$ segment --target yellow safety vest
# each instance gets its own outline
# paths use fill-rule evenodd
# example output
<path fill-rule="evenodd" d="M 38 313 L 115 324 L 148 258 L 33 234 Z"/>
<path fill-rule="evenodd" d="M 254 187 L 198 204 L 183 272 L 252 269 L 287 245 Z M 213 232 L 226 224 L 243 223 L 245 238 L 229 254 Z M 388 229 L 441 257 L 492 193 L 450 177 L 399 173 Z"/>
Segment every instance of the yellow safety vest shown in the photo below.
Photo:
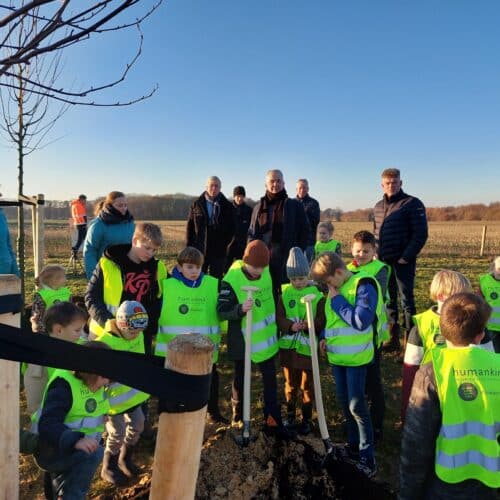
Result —
<path fill-rule="evenodd" d="M 496 280 L 491 274 L 484 274 L 479 277 L 481 291 L 486 301 L 492 308 L 492 313 L 487 324 L 487 329 L 496 332 L 500 332 L 500 281 Z"/>
<path fill-rule="evenodd" d="M 422 341 L 424 353 L 421 364 L 424 364 L 430 361 L 431 357 L 431 350 L 436 347 L 439 348 L 446 347 L 446 341 L 440 332 L 440 315 L 431 308 L 424 312 L 413 316 L 413 319 L 418 329 Z"/>
<path fill-rule="evenodd" d="M 355 304 L 357 287 L 361 279 L 371 279 L 377 288 L 378 297 L 375 322 L 362 331 L 356 330 L 352 326 L 347 324 L 331 307 L 331 300 L 327 297 L 325 304 L 325 312 L 326 320 L 325 337 L 328 362 L 333 365 L 348 366 L 360 366 L 368 364 L 372 361 L 374 354 L 374 341 L 377 335 L 377 323 L 381 315 L 383 302 L 380 287 L 376 280 L 372 277 L 365 275 L 362 271 L 352 275 L 340 288 L 339 292 L 347 301 L 351 306 Z"/>
<path fill-rule="evenodd" d="M 38 292 L 42 299 L 44 303 L 46 310 L 55 303 L 58 302 L 69 302 L 71 298 L 71 290 L 67 287 L 63 287 L 56 290 L 45 288 L 41 288 Z"/>
<path fill-rule="evenodd" d="M 258 280 L 248 280 L 242 269 L 244 263 L 240 260 L 235 261 L 223 279 L 226 282 L 231 286 L 240 304 L 244 302 L 247 297 L 247 293 L 241 289 L 245 286 L 257 286 L 259 290 L 253 293 L 254 305 L 252 310 L 251 359 L 254 363 L 259 363 L 271 358 L 279 351 L 276 322 L 275 317 L 275 306 L 272 288 L 272 282 L 269 270 L 269 265 L 265 267 L 262 274 Z M 241 322 L 243 339 L 245 338 L 246 322 L 246 315 Z"/>
<path fill-rule="evenodd" d="M 295 289 L 291 284 L 284 284 L 282 287 L 282 299 L 285 310 L 286 318 L 294 322 L 307 320 L 306 313 L 306 306 L 301 302 L 301 298 L 309 294 L 314 294 L 316 298 L 312 301 L 313 317 L 315 317 L 318 303 L 324 295 L 314 286 L 308 286 L 300 290 Z M 311 356 L 311 350 L 309 334 L 303 331 L 293 332 L 289 331 L 279 337 L 279 345 L 280 349 L 293 349 L 298 353 L 307 356 Z"/>
<path fill-rule="evenodd" d="M 436 443 L 435 468 L 436 475 L 442 480 L 448 483 L 457 483 L 470 479 L 475 479 L 492 488 L 500 488 L 500 448 L 499 444 L 500 428 L 500 357 L 496 354 L 472 346 L 463 348 L 432 349 L 431 356 L 437 383 L 437 388 L 442 415 L 442 424 Z"/>
<path fill-rule="evenodd" d="M 120 304 L 123 290 L 123 283 L 121 269 L 116 263 L 106 257 L 101 257 L 99 261 L 102 270 L 103 280 L 103 290 L 104 294 L 103 299 L 107 309 L 115 318 L 116 312 Z M 157 279 L 159 286 L 158 297 L 162 296 L 162 284 L 167 274 L 165 265 L 162 261 L 158 261 L 157 274 Z M 100 326 L 98 322 L 91 318 L 89 325 L 89 329 L 96 337 L 104 333 L 104 328 Z"/>
<path fill-rule="evenodd" d="M 158 332 L 156 342 L 155 355 L 167 356 L 168 345 L 177 335 L 191 333 L 201 334 L 209 338 L 214 344 L 213 362 L 217 363 L 218 359 L 220 342 L 221 338 L 219 320 L 216 307 L 218 295 L 218 280 L 212 276 L 204 275 L 199 287 L 195 288 L 188 287 L 181 281 L 175 278 L 167 278 L 163 283 L 164 294 L 161 312 L 158 324 Z"/>
<path fill-rule="evenodd" d="M 314 258 L 317 258 L 319 254 L 328 251 L 336 253 L 337 246 L 341 243 L 338 241 L 333 239 L 326 242 L 316 241 L 315 245 L 314 246 Z"/>

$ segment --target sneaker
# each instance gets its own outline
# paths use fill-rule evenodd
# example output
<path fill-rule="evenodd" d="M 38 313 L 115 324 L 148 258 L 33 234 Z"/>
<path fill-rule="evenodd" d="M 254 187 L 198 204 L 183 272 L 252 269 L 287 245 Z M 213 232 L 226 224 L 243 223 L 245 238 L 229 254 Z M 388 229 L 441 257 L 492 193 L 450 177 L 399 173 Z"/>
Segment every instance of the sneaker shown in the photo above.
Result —
<path fill-rule="evenodd" d="M 367 477 L 372 478 L 377 474 L 377 468 L 375 458 L 361 457 L 355 465 L 357 469 Z"/>
<path fill-rule="evenodd" d="M 215 412 L 213 413 L 207 413 L 207 421 L 209 424 L 218 425 L 229 425 L 229 420 L 224 417 L 220 412 Z"/>
<path fill-rule="evenodd" d="M 357 448 L 350 445 L 346 443 L 347 444 L 334 446 L 333 452 L 335 459 L 348 463 L 353 464 L 353 465 L 358 463 L 360 459 L 359 452 Z"/>

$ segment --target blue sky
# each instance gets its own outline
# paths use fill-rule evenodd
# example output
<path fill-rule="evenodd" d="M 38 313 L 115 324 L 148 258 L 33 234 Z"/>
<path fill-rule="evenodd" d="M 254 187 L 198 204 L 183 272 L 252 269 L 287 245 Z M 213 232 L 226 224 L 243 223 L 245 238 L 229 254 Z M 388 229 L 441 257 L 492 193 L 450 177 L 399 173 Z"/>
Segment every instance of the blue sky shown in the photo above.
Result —
<path fill-rule="evenodd" d="M 51 133 L 60 140 L 26 158 L 25 194 L 44 193 L 48 199 L 69 199 L 82 192 L 93 198 L 117 189 L 130 193 L 202 193 L 207 175 L 219 175 L 224 193 L 231 195 L 233 186 L 243 184 L 254 199 L 263 194 L 265 172 L 271 168 L 283 169 L 287 190 L 294 195 L 296 178 L 308 177 L 312 195 L 320 201 L 322 208 L 337 207 L 347 210 L 372 206 L 380 197 L 380 171 L 388 167 L 400 167 L 405 188 L 429 206 L 498 201 L 500 168 L 500 35 L 498 31 L 500 4 L 496 1 L 318 1 L 268 0 L 234 1 L 170 0 L 143 26 L 144 38 L 143 56 L 124 84 L 99 98 L 110 101 L 143 95 L 157 82 L 160 90 L 149 100 L 124 109 L 72 107 Z M 132 32 L 127 35 L 101 36 L 66 53 L 65 77 L 77 85 L 96 84 L 112 77 L 134 50 L 136 38 Z M 17 179 L 15 154 L 3 138 L 0 142 L 1 190 L 6 197 L 15 195 Z"/>

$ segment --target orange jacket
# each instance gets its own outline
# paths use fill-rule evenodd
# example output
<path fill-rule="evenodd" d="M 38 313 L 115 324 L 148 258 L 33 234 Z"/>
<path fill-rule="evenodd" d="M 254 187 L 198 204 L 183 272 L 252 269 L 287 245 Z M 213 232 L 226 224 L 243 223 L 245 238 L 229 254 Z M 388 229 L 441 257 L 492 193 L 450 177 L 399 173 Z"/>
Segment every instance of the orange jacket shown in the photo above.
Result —
<path fill-rule="evenodd" d="M 80 199 L 76 199 L 71 202 L 71 214 L 75 225 L 81 225 L 87 223 L 86 210 L 86 203 Z"/>

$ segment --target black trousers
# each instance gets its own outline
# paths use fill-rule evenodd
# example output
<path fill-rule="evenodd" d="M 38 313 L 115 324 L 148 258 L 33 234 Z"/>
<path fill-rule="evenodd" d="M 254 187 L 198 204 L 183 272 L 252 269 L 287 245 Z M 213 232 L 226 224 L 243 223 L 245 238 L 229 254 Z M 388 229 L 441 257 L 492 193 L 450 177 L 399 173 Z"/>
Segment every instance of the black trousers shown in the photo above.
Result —
<path fill-rule="evenodd" d="M 78 236 L 76 244 L 72 247 L 72 250 L 76 252 L 80 249 L 80 247 L 84 241 L 86 236 L 87 230 L 87 224 L 80 224 L 76 226 L 78 232 Z"/>
<path fill-rule="evenodd" d="M 391 265 L 392 269 L 388 285 L 390 299 L 387 308 L 389 323 L 399 324 L 398 295 L 400 300 L 404 316 L 404 325 L 408 334 L 413 324 L 413 316 L 416 312 L 414 296 L 414 288 L 416 265 L 416 260 L 403 264 L 395 263 Z"/>

